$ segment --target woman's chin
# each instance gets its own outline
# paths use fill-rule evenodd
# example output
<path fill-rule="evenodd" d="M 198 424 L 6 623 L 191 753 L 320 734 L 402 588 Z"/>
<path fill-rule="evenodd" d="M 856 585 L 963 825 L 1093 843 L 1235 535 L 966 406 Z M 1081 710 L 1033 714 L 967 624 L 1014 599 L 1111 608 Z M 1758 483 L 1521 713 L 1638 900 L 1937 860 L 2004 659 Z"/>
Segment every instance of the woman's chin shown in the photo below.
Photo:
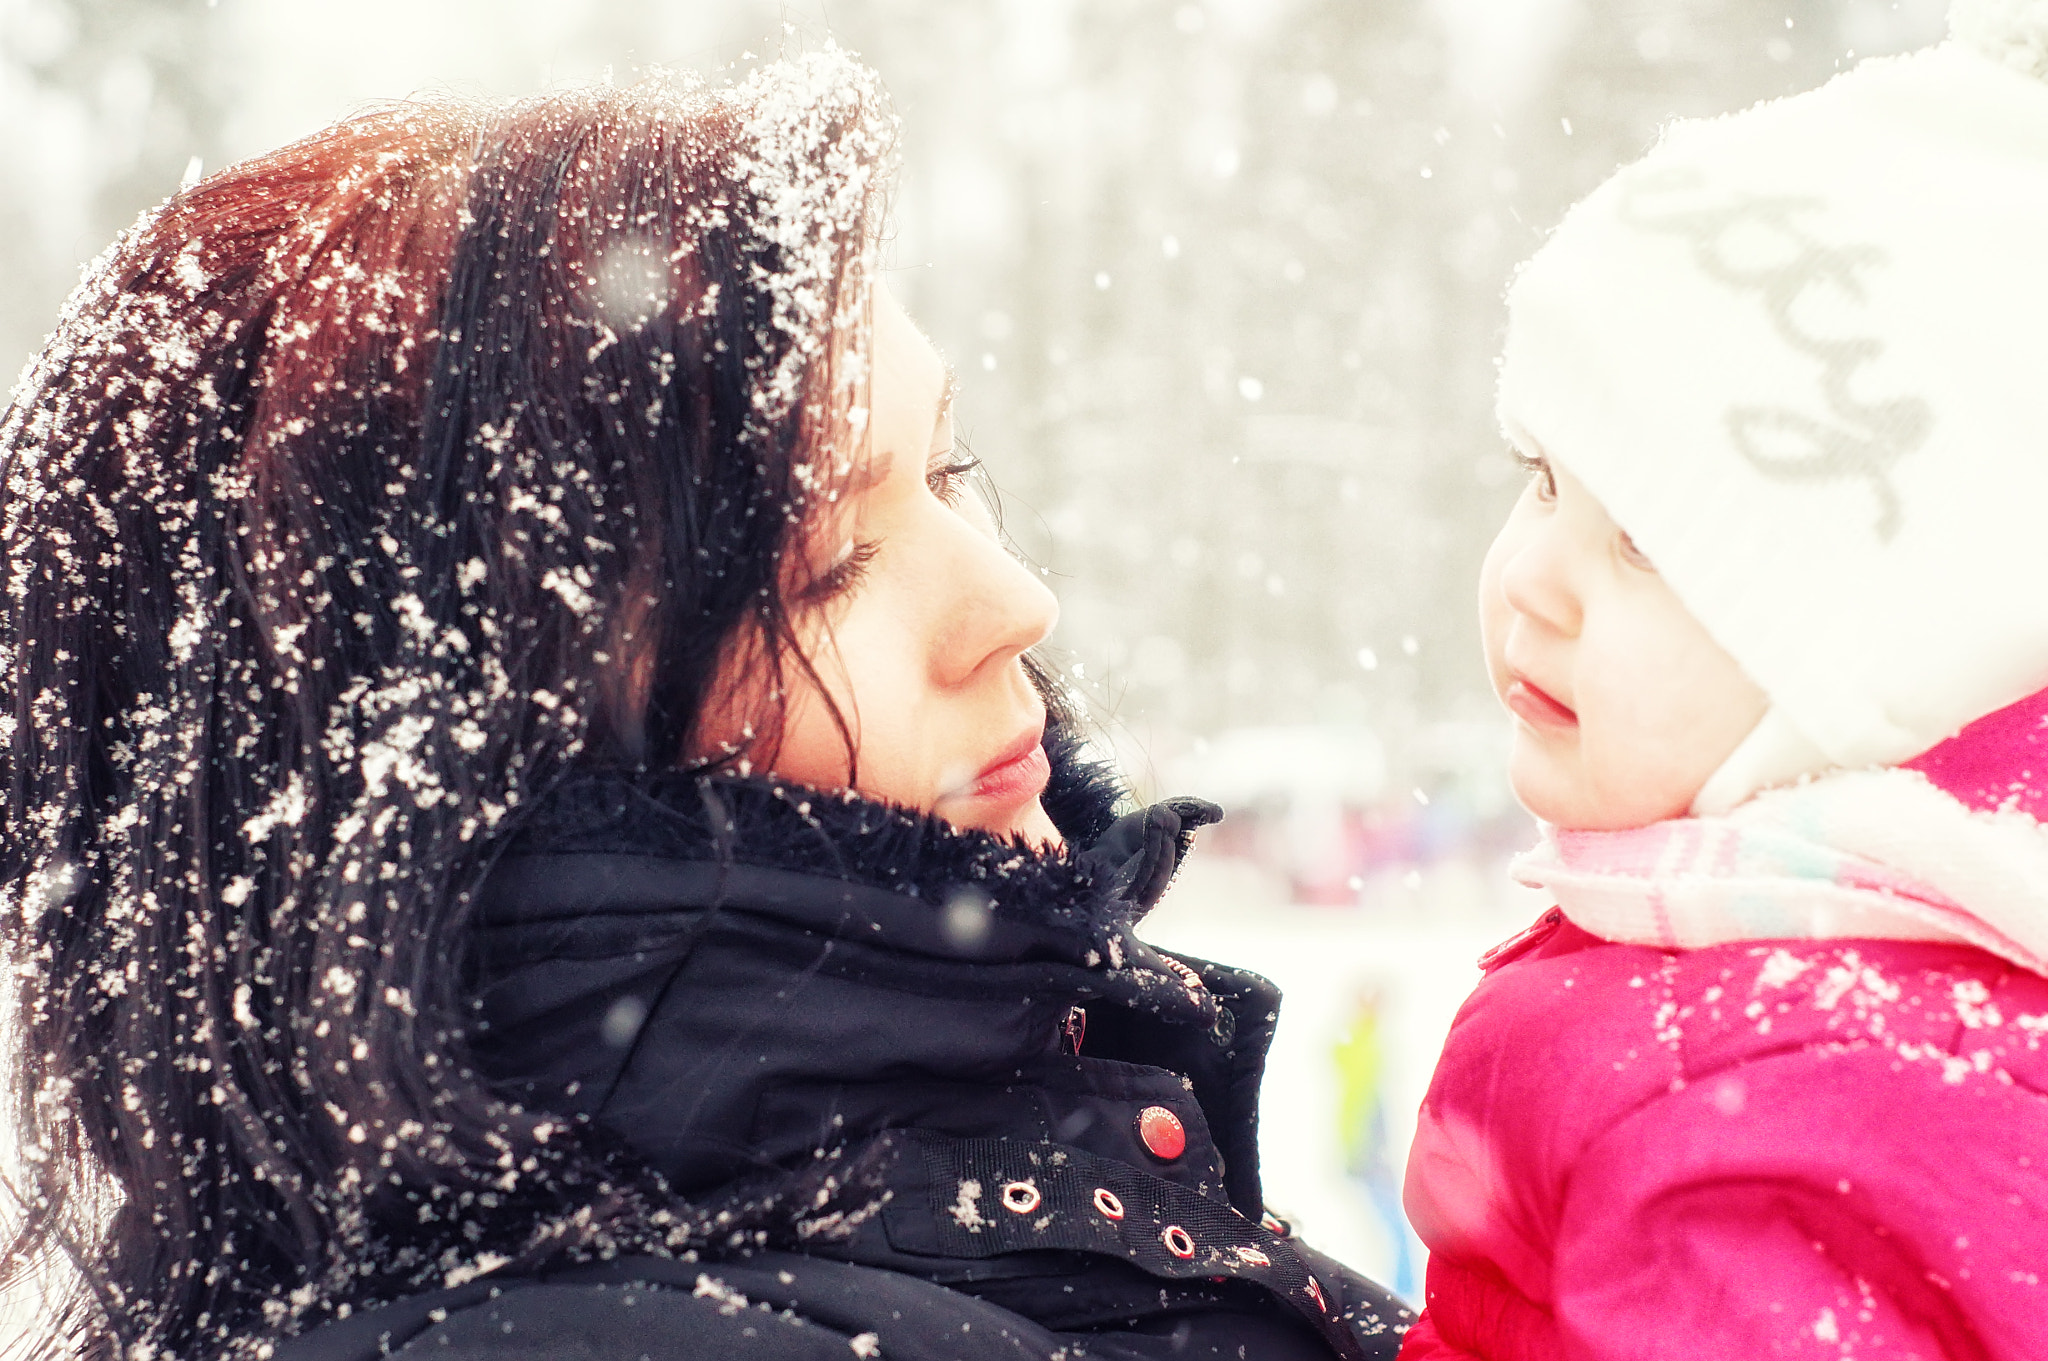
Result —
<path fill-rule="evenodd" d="M 1064 848 L 1064 839 L 1044 809 L 1041 799 L 1035 796 L 1013 808 L 989 807 L 981 799 L 942 800 L 932 811 L 938 816 L 962 830 L 977 830 L 1004 837 L 1018 837 L 1038 850 L 1055 851 Z"/>
<path fill-rule="evenodd" d="M 1041 850 L 1056 851 L 1065 847 L 1063 837 L 1044 809 L 1040 799 L 1034 798 L 1029 803 L 1017 825 L 1010 830 Z"/>

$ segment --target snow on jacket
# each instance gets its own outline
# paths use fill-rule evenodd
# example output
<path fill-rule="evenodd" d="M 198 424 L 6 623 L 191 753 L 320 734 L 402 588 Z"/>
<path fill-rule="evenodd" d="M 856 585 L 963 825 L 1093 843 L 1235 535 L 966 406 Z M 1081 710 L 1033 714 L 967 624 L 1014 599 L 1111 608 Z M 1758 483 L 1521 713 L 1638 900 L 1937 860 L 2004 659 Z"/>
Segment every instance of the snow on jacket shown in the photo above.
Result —
<path fill-rule="evenodd" d="M 1255 1104 L 1279 996 L 1262 978 L 1203 962 L 1168 960 L 1128 929 L 1163 890 L 1209 806 L 1178 799 L 1111 822 L 1108 793 L 1082 777 L 1057 745 L 1050 812 L 1082 855 L 1040 855 L 869 802 L 740 780 L 592 775 L 557 792 L 499 864 L 479 903 L 480 1061 L 523 1104 L 602 1125 L 698 1207 L 757 1200 L 835 1156 L 856 1190 L 849 1204 L 795 1203 L 787 1225 L 719 1250 L 568 1265 L 507 1280 L 491 1275 L 358 1314 L 280 1346 L 276 1361 L 361 1361 L 393 1353 L 459 1361 L 566 1354 L 598 1361 L 876 1356 L 898 1361 L 1392 1358 L 1411 1315 L 1377 1287 L 1261 1222 Z"/>
<path fill-rule="evenodd" d="M 1850 939 L 1740 942 L 1682 951 L 1606 942 L 1552 912 L 1482 962 L 1486 974 L 1455 1020 L 1421 1112 L 1405 1188 L 1407 1211 L 1430 1251 L 1426 1309 L 1399 1353 L 1404 1361 L 1569 1361 L 1784 1357 L 2015 1361 L 2048 1355 L 2048 1028 L 2048 980 L 1965 944 Z"/>

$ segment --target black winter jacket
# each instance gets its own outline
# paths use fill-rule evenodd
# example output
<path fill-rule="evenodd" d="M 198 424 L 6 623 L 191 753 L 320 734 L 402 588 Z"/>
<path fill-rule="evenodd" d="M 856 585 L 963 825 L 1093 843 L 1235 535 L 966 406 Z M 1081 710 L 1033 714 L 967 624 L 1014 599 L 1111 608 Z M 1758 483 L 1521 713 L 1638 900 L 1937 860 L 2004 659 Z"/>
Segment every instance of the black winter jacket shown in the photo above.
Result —
<path fill-rule="evenodd" d="M 862 800 L 727 778 L 588 776 L 561 790 L 534 814 L 491 878 L 478 912 L 483 1024 L 476 1045 L 487 1072 L 523 1105 L 599 1121 L 698 1205 L 757 1194 L 798 1177 L 841 1189 L 791 1207 L 783 1233 L 741 1235 L 723 1251 L 615 1259 L 511 1279 L 490 1277 L 364 1312 L 278 1346 L 277 1361 L 579 1357 L 595 1361 L 767 1361 L 880 1356 L 892 1361 L 1392 1358 L 1411 1316 L 1383 1290 L 1304 1247 L 1262 1209 L 1255 1137 L 1257 1091 L 1278 1007 L 1278 990 L 1252 974 L 1161 954 L 1129 931 L 1164 889 L 1210 806 L 1179 799 L 1112 821 L 1113 789 L 1057 746 L 1048 809 L 1079 854 L 1045 855 Z"/>

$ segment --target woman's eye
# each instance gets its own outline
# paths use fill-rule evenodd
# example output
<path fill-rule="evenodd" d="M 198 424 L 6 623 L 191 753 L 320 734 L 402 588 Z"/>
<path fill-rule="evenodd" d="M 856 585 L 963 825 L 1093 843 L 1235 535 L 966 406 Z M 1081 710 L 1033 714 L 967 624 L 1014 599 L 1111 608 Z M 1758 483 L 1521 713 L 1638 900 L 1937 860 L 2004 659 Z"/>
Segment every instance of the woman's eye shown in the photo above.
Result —
<path fill-rule="evenodd" d="M 932 465 L 927 471 L 926 484 L 933 495 L 949 506 L 957 504 L 971 475 L 981 466 L 979 459 L 971 456 L 962 456 L 956 449 L 947 462 Z"/>
<path fill-rule="evenodd" d="M 862 580 L 879 547 L 878 541 L 850 542 L 826 569 L 815 577 L 803 591 L 803 598 L 809 602 L 822 603 L 852 591 Z"/>

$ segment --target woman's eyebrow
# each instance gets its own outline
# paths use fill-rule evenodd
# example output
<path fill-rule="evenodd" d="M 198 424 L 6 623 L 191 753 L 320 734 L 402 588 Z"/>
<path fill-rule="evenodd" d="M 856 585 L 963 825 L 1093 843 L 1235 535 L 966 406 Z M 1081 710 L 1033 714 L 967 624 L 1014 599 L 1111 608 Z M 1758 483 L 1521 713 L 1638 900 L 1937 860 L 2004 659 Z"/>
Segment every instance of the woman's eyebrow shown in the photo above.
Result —
<path fill-rule="evenodd" d="M 894 451 L 886 449 L 876 449 L 869 457 L 861 461 L 849 474 L 840 494 L 844 496 L 858 495 L 887 480 L 894 463 Z"/>
<path fill-rule="evenodd" d="M 876 447 L 871 455 L 851 471 L 842 490 L 842 495 L 856 495 L 886 481 L 893 466 L 895 454 L 893 450 Z M 934 403 L 933 430 L 935 434 L 951 412 L 959 386 L 956 372 L 952 366 L 943 363 L 943 382 Z"/>

